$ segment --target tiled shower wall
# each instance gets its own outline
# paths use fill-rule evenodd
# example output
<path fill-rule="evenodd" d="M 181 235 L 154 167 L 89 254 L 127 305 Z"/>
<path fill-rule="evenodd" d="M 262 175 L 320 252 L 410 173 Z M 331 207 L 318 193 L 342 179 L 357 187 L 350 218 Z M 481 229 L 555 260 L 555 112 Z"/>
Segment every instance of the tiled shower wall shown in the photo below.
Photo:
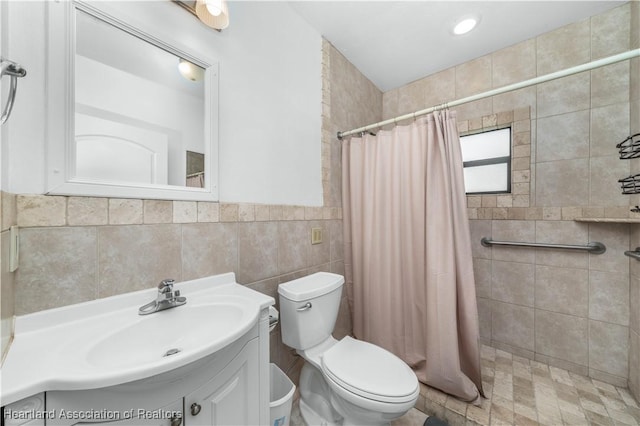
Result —
<path fill-rule="evenodd" d="M 630 340 L 629 363 L 629 388 L 636 398 L 640 400 L 640 261 L 630 260 Z M 631 62 L 630 85 L 630 134 L 640 133 L 640 58 L 634 58 Z M 631 2 L 631 35 L 630 40 L 631 48 L 636 49 L 640 48 L 640 2 Z M 640 225 L 633 225 L 630 244 L 630 250 L 634 250 L 640 246 Z M 632 164 L 632 173 L 640 173 L 640 160 L 635 160 Z M 640 195 L 632 198 L 632 205 L 640 204 Z"/>
<path fill-rule="evenodd" d="M 514 171 L 519 171 L 513 195 L 468 197 L 481 334 L 483 341 L 504 350 L 625 387 L 630 379 L 630 358 L 637 357 L 637 349 L 630 348 L 630 319 L 637 315 L 637 302 L 630 316 L 629 259 L 622 254 L 629 248 L 631 230 L 640 225 L 578 222 L 573 219 L 600 217 L 630 219 L 630 197 L 621 195 L 617 180 L 630 174 L 630 162 L 619 160 L 615 145 L 630 134 L 630 60 L 620 63 L 475 102 L 455 108 L 462 132 L 487 129 L 513 115 L 514 149 Z M 637 10 L 637 5 L 628 3 L 600 15 L 564 27 L 424 78 L 383 94 L 383 118 L 388 118 L 626 51 L 630 49 L 631 9 Z M 482 236 L 500 240 L 577 244 L 601 240 L 607 247 L 607 253 L 600 255 L 552 250 L 497 247 L 487 248 L 479 245 Z"/>
<path fill-rule="evenodd" d="M 156 286 L 159 280 L 170 277 L 180 281 L 226 272 L 235 272 L 238 282 L 277 298 L 277 284 L 318 271 L 343 272 L 340 170 L 340 144 L 334 132 L 381 120 L 382 93 L 328 43 L 323 42 L 323 129 L 322 152 L 324 207 L 235 204 L 80 197 L 54 197 L 39 195 L 14 195 L 2 193 L 2 309 L 3 327 L 9 324 L 13 312 L 18 315 Z M 302 364 L 299 357 L 282 344 L 279 326 L 271 336 L 271 359 L 296 381 Z M 20 267 L 16 273 L 7 273 L 8 226 L 16 223 L 20 226 Z M 344 297 L 335 334 L 340 337 L 351 333 L 350 313 Z M 310 235 L 312 227 L 321 227 L 324 232 L 323 244 L 310 245 Z"/>

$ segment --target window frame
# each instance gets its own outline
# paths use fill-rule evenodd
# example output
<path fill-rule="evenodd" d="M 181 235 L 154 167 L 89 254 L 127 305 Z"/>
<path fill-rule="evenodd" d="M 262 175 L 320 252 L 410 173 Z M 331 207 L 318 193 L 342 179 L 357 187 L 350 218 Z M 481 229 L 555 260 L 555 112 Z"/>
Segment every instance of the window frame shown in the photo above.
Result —
<path fill-rule="evenodd" d="M 472 132 L 467 132 L 463 135 L 459 135 L 460 140 L 464 137 L 507 129 L 509 129 L 509 144 L 508 142 L 509 155 L 500 157 L 487 158 L 479 160 L 463 161 L 463 174 L 465 168 L 498 164 L 507 164 L 507 181 L 506 190 L 500 191 L 467 192 L 465 186 L 465 195 L 469 196 L 507 194 L 511 194 L 512 186 L 512 179 L 513 131 L 511 124 L 489 129 L 484 129 Z"/>

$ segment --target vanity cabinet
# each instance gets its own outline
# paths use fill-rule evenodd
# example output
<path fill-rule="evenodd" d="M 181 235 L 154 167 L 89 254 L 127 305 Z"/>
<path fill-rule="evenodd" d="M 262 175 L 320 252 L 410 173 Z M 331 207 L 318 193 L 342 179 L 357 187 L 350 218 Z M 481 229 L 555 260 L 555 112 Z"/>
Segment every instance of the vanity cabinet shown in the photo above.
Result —
<path fill-rule="evenodd" d="M 95 426 L 181 426 L 183 423 L 183 399 L 180 399 L 169 405 L 155 410 L 143 410 L 139 412 L 136 410 L 127 412 L 123 416 L 131 417 L 121 420 L 108 420 L 95 422 L 85 419 L 80 419 L 70 424 L 74 426 L 88 425 Z M 45 423 L 48 426 L 49 422 Z"/>
<path fill-rule="evenodd" d="M 44 416 L 38 416 L 37 413 L 46 413 L 45 408 L 45 393 L 41 393 L 10 404 L 2 408 L 2 426 L 45 426 L 45 421 Z"/>
<path fill-rule="evenodd" d="M 180 283 L 180 289 L 192 301 L 183 306 L 146 316 L 138 315 L 138 306 L 158 295 L 156 289 L 102 299 L 16 318 L 15 338 L 2 366 L 0 404 L 3 408 L 3 426 L 126 426 L 267 425 L 269 421 L 269 308 L 274 299 L 235 283 L 234 273 L 228 273 Z"/>
<path fill-rule="evenodd" d="M 197 390 L 185 397 L 185 409 L 186 413 L 185 426 L 244 425 L 254 425 L 259 424 L 259 372 L 258 363 L 251 360 L 258 358 L 258 343 L 254 340 L 248 344 L 238 356 L 227 366 L 223 372 Z"/>
<path fill-rule="evenodd" d="M 77 391 L 47 391 L 46 411 L 55 414 L 41 426 L 126 426 L 176 426 L 255 425 L 260 424 L 260 371 L 264 363 L 260 361 L 260 340 L 257 326 L 241 338 L 224 349 L 200 361 L 147 379 L 106 388 Z M 84 418 L 72 418 L 85 413 Z"/>

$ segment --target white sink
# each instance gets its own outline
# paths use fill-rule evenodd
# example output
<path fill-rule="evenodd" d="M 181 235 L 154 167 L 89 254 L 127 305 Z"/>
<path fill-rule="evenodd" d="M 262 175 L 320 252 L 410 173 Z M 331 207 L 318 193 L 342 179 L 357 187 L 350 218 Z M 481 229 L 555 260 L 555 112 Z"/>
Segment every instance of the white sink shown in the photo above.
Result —
<path fill-rule="evenodd" d="M 228 340 L 246 326 L 249 321 L 254 319 L 247 308 L 237 303 L 222 303 L 195 305 L 188 303 L 184 305 L 145 316 L 139 316 L 139 321 L 112 332 L 93 344 L 86 353 L 86 359 L 88 363 L 97 367 L 110 368 L 133 367 L 161 361 L 165 358 L 174 357 L 171 361 L 177 358 L 205 348 L 216 342 Z"/>
<path fill-rule="evenodd" d="M 222 349 L 250 332 L 255 334 L 261 318 L 268 329 L 268 307 L 274 303 L 274 299 L 235 283 L 235 274 L 229 273 L 175 284 L 188 301 L 184 305 L 146 315 L 138 315 L 138 308 L 156 298 L 158 290 L 154 288 L 17 317 L 15 324 L 15 337 L 0 371 L 0 405 L 5 405 L 46 390 L 77 390 L 101 388 L 144 379 L 190 365 Z"/>

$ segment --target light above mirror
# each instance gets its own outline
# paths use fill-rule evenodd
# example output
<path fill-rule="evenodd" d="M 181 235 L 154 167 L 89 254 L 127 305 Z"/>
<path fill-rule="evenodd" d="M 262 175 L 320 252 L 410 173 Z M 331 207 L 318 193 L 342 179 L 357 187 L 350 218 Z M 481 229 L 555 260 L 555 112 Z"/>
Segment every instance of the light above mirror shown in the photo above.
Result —
<path fill-rule="evenodd" d="M 222 5 L 222 0 L 205 0 L 206 7 L 210 14 L 214 16 L 218 16 L 223 12 Z"/>
<path fill-rule="evenodd" d="M 222 30 L 228 27 L 229 23 L 229 13 L 227 4 L 225 0 L 197 0 L 195 8 L 196 16 L 206 25 L 217 30 Z"/>

